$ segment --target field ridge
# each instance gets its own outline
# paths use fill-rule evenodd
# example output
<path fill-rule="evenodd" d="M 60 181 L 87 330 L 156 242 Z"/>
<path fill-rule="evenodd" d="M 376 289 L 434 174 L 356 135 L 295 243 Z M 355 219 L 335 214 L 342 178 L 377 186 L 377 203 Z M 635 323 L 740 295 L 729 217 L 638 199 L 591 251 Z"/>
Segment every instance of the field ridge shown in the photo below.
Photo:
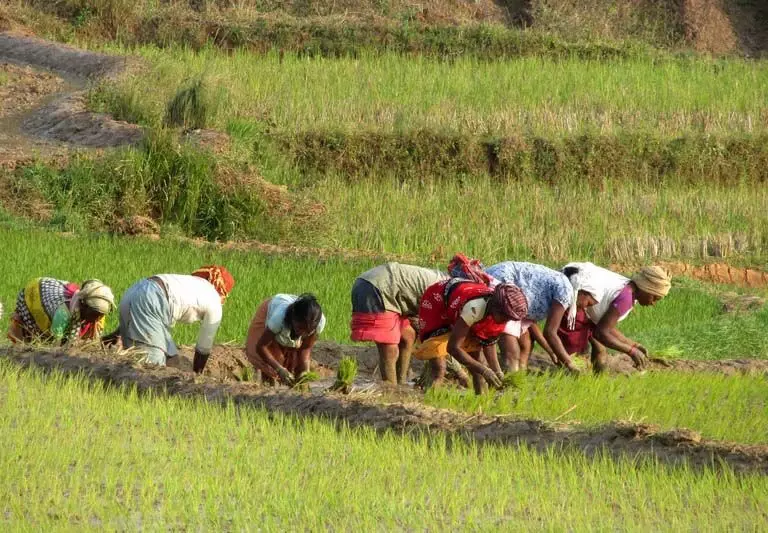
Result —
<path fill-rule="evenodd" d="M 662 432 L 654 425 L 629 422 L 617 422 L 586 430 L 563 424 L 538 420 L 511 420 L 501 416 L 468 415 L 413 403 L 383 403 L 378 399 L 362 395 L 306 394 L 264 390 L 247 384 L 223 384 L 171 368 L 163 368 L 149 372 L 137 368 L 125 360 L 90 357 L 86 353 L 45 351 L 28 348 L 19 350 L 4 350 L 4 357 L 17 364 L 71 375 L 84 374 L 90 379 L 118 386 L 134 386 L 141 392 L 203 397 L 208 401 L 226 403 L 231 402 L 241 407 L 254 407 L 296 416 L 326 418 L 348 427 L 365 427 L 407 435 L 439 433 L 481 444 L 494 443 L 514 446 L 523 443 L 540 450 L 578 449 L 589 455 L 607 451 L 614 456 L 646 456 L 673 464 L 685 463 L 699 467 L 719 467 L 726 464 L 736 472 L 754 472 L 768 474 L 768 445 L 747 445 L 702 439 L 698 433 L 683 429 Z"/>

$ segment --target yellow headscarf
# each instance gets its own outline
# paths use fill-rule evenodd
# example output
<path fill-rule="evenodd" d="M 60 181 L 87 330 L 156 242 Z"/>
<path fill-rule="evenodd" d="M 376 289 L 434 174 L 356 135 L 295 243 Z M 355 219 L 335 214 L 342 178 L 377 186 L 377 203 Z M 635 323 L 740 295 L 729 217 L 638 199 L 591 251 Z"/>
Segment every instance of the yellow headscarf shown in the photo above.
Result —
<path fill-rule="evenodd" d="M 668 273 L 662 268 L 658 266 L 645 266 L 631 278 L 632 280 L 639 289 L 654 296 L 663 297 L 667 295 L 671 287 L 671 279 Z"/>

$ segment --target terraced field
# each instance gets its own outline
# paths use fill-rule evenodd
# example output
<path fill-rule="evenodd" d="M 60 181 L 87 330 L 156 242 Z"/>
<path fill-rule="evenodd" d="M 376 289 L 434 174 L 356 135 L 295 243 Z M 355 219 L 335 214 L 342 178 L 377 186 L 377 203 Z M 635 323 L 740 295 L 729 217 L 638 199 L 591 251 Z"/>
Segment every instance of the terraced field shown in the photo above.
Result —
<path fill-rule="evenodd" d="M 8 529 L 111 529 L 498 529 L 761 530 L 768 524 L 768 305 L 768 187 L 768 109 L 764 97 L 768 13 L 756 3 L 706 0 L 679 2 L 463 2 L 138 1 L 12 0 L 0 9 L 0 53 L 0 265 L 4 328 L 20 287 L 32 276 L 105 280 L 120 294 L 137 279 L 159 272 L 188 272 L 204 263 L 225 263 L 237 279 L 208 368 L 202 377 L 192 373 L 189 346 L 172 368 L 144 366 L 132 352 L 81 344 L 64 348 L 0 346 L 0 487 L 0 522 Z M 608 375 L 564 376 L 542 354 L 534 354 L 531 372 L 510 389 L 478 397 L 460 388 L 430 390 L 380 385 L 375 348 L 349 343 L 350 287 L 357 274 L 388 259 L 442 268 L 455 250 L 495 262 L 524 259 L 558 267 L 571 260 L 590 260 L 627 273 L 648 262 L 662 263 L 674 276 L 671 294 L 652 309 L 635 309 L 621 330 L 650 349 L 651 366 L 638 373 L 624 355 L 611 356 Z M 257 304 L 276 292 L 316 292 L 329 322 L 313 358 L 320 379 L 303 392 L 251 384 L 241 345 Z M 356 358 L 361 368 L 350 395 L 328 392 L 342 355 Z M 180 343 L 194 343 L 196 328 L 180 327 L 175 332 Z"/>

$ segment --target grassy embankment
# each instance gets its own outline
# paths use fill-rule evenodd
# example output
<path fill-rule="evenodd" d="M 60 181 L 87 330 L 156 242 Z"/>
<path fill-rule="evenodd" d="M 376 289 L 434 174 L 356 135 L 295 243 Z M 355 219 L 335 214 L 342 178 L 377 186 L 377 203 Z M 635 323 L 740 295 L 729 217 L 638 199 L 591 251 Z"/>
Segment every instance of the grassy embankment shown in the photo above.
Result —
<path fill-rule="evenodd" d="M 554 57 L 613 58 L 652 53 L 657 49 L 683 50 L 691 47 L 683 10 L 674 4 L 641 2 L 633 4 L 602 0 L 571 2 L 536 0 L 531 2 L 459 1 L 430 1 L 415 3 L 401 0 L 337 1 L 283 1 L 241 0 L 237 2 L 171 0 L 159 3 L 154 0 L 100 0 L 85 2 L 81 0 L 11 0 L 5 12 L 0 5 L 0 26 L 20 24 L 50 38 L 80 42 L 117 41 L 128 46 L 147 44 L 169 45 L 178 44 L 197 49 L 209 43 L 226 49 L 241 48 L 256 52 L 279 49 L 317 56 L 335 57 L 356 54 L 362 50 L 424 55 L 445 58 L 469 55 L 489 59 L 535 55 Z M 719 46 L 717 52 L 737 52 Z"/>
<path fill-rule="evenodd" d="M 86 158 L 73 161 L 58 180 L 45 166 L 16 171 L 10 189 L 36 192 L 52 207 L 55 226 L 76 230 L 110 227 L 110 218 L 141 214 L 180 227 L 184 233 L 220 239 L 249 237 L 272 242 L 350 248 L 410 256 L 420 261 L 459 249 L 486 258 L 513 258 L 560 262 L 582 257 L 602 262 L 668 257 L 726 257 L 734 263 L 764 264 L 766 214 L 765 161 L 766 109 L 758 91 L 768 74 L 764 63 L 698 60 L 652 62 L 641 60 L 614 63 L 529 59 L 490 65 L 468 59 L 447 63 L 389 55 L 335 60 L 219 53 L 147 48 L 140 50 L 151 66 L 144 74 L 114 86 L 102 86 L 91 95 L 92 105 L 156 129 L 163 122 L 166 106 L 187 77 L 204 74 L 204 124 L 229 132 L 235 145 L 223 154 L 208 155 L 154 141 L 142 150 L 113 153 L 93 164 Z M 260 193 L 247 195 L 254 174 L 291 188 L 293 208 L 273 207 Z M 184 179 L 213 200 L 164 199 L 162 184 Z"/>
<path fill-rule="evenodd" d="M 368 430 L 346 431 L 315 420 L 300 421 L 248 409 L 229 408 L 187 399 L 139 396 L 131 390 L 120 391 L 57 375 L 20 371 L 4 362 L 0 364 L 0 393 L 3 398 L 0 469 L 2 522 L 13 529 L 23 524 L 43 529 L 81 527 L 114 528 L 247 529 L 256 524 L 268 530 L 333 528 L 339 530 L 445 528 L 459 524 L 476 530 L 514 523 L 516 527 L 556 529 L 566 524 L 576 529 L 760 529 L 766 526 L 768 487 L 765 476 L 673 468 L 649 461 L 590 459 L 579 453 L 538 453 L 526 448 L 474 447 L 436 437 L 429 440 L 377 434 Z"/>

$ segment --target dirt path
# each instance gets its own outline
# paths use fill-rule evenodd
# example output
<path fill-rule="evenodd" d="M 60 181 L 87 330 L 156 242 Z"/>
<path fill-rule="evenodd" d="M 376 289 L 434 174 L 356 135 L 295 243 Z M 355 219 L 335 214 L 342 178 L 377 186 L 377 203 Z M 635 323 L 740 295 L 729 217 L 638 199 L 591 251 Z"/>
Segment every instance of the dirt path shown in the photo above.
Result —
<path fill-rule="evenodd" d="M 214 377 L 200 376 L 175 368 L 150 369 L 144 368 L 125 355 L 90 355 L 83 353 L 65 353 L 35 349 L 5 349 L 2 355 L 21 366 L 34 366 L 67 374 L 85 373 L 92 379 L 118 385 L 134 385 L 141 391 L 205 398 L 215 402 L 232 401 L 243 407 L 254 407 L 301 417 L 320 417 L 352 427 L 369 427 L 381 431 L 392 431 L 406 435 L 439 433 L 479 443 L 493 443 L 512 446 L 523 444 L 542 450 L 574 449 L 590 455 L 607 452 L 615 456 L 652 457 L 671 464 L 686 462 L 698 467 L 728 465 L 738 472 L 755 472 L 768 474 L 768 446 L 744 445 L 702 439 L 697 433 L 686 430 L 661 431 L 657 426 L 631 423 L 610 423 L 594 429 L 588 429 L 536 420 L 517 420 L 501 416 L 469 415 L 442 409 L 431 408 L 407 399 L 384 401 L 380 395 L 354 393 L 348 396 L 326 393 L 301 393 L 261 388 L 249 383 L 224 383 Z"/>
<path fill-rule="evenodd" d="M 0 34 L 0 68 L 11 69 L 16 65 L 28 67 L 27 78 L 33 78 L 34 84 L 23 78 L 20 83 L 9 82 L 12 86 L 3 105 L 15 111 L 0 116 L 0 164 L 11 168 L 34 157 L 59 154 L 71 147 L 104 148 L 137 143 L 142 137 L 141 129 L 136 125 L 112 119 L 109 115 L 89 112 L 86 106 L 87 85 L 101 79 L 121 75 L 131 63 L 127 59 L 78 49 L 18 34 L 5 32 Z M 48 81 L 47 87 L 55 85 L 56 91 L 46 91 L 43 98 L 35 98 L 41 92 L 36 88 Z M 31 100 L 36 104 L 31 107 L 17 104 Z M 38 71 L 32 72 L 29 67 Z"/>

